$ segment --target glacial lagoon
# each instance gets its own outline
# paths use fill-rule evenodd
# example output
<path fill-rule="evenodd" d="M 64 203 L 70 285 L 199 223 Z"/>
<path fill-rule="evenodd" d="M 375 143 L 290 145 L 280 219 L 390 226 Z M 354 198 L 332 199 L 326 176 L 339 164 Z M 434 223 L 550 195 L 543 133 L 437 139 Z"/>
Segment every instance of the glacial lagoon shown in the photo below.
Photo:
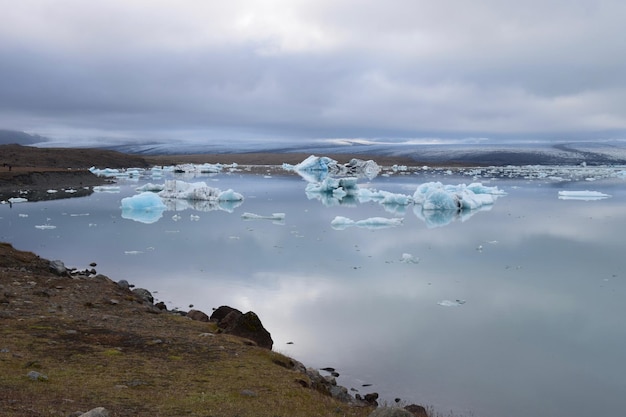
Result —
<path fill-rule="evenodd" d="M 378 392 L 384 402 L 393 403 L 395 399 L 432 406 L 437 412 L 490 417 L 619 415 L 626 407 L 626 332 L 623 319 L 626 315 L 626 177 L 623 170 L 612 168 L 575 167 L 460 170 L 385 170 L 373 178 L 359 178 L 358 187 L 412 196 L 420 184 L 437 181 L 445 185 L 479 183 L 502 190 L 493 203 L 476 210 L 431 215 L 415 204 L 395 205 L 351 197 L 318 196 L 305 192 L 308 182 L 300 176 L 277 167 L 266 172 L 249 172 L 243 167 L 231 167 L 214 174 L 161 172 L 155 177 L 150 170 L 119 178 L 115 185 L 85 197 L 0 205 L 0 239 L 50 259 L 62 259 L 66 265 L 83 268 L 96 261 L 98 272 L 148 289 L 171 309 L 187 310 L 190 306 L 208 312 L 222 304 L 257 313 L 274 338 L 274 349 L 315 368 L 334 367 L 340 374 L 337 383 L 362 394 Z M 122 215 L 121 201 L 147 183 L 161 183 L 172 178 L 191 183 L 203 180 L 209 186 L 242 194 L 243 201 L 219 205 L 170 204 L 148 222 Z M 397 219 L 385 225 L 363 222 L 360 226 L 338 227 L 337 217 L 357 221 L 377 218 Z"/>

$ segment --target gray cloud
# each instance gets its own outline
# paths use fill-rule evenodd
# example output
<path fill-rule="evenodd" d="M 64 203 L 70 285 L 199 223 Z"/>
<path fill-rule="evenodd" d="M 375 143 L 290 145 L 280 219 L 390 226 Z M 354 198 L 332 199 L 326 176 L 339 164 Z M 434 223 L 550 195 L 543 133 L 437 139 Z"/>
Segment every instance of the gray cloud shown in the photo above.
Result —
<path fill-rule="evenodd" d="M 2 9 L 8 11 L 0 28 L 0 126 L 52 135 L 155 137 L 250 138 L 421 137 L 575 137 L 601 138 L 626 132 L 626 93 L 622 30 L 626 7 L 620 1 L 486 1 L 368 1 L 236 1 L 217 7 L 202 1 L 153 2 L 112 0 L 97 5 L 68 0 L 53 2 L 26 0 Z"/>

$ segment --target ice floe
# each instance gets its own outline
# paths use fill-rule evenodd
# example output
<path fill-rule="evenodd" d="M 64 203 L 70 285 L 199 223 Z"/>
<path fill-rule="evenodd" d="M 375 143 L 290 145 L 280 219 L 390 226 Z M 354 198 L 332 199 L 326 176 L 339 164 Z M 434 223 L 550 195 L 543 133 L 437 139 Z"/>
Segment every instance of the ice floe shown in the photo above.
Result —
<path fill-rule="evenodd" d="M 45 225 L 35 225 L 35 228 L 42 230 L 49 230 L 56 229 L 57 226 L 52 225 L 48 224 L 43 224 Z"/>
<path fill-rule="evenodd" d="M 252 213 L 246 212 L 241 215 L 241 218 L 245 220 L 271 220 L 277 222 L 282 222 L 284 221 L 286 216 L 285 213 L 273 213 L 270 215 L 260 215 Z"/>
<path fill-rule="evenodd" d="M 118 186 L 94 186 L 93 189 L 94 192 L 107 193 L 119 193 L 120 191 L 120 187 Z"/>
<path fill-rule="evenodd" d="M 149 224 L 154 223 L 160 219 L 167 208 L 159 196 L 151 192 L 142 192 L 142 193 L 129 197 L 123 198 L 121 201 L 122 215 L 123 218 L 132 220 L 143 223 Z"/>
<path fill-rule="evenodd" d="M 340 216 L 336 216 L 331 222 L 332 227 L 337 230 L 343 230 L 349 227 L 355 226 L 358 227 L 372 229 L 379 229 L 399 226 L 403 223 L 403 218 L 393 218 L 373 217 L 356 221 L 346 217 Z"/>
<path fill-rule="evenodd" d="M 446 307 L 457 307 L 462 305 L 466 303 L 466 301 L 457 299 L 458 300 L 444 300 L 437 302 L 438 305 Z"/>
<path fill-rule="evenodd" d="M 410 264 L 415 264 L 419 263 L 419 258 L 414 256 L 414 255 L 407 253 L 403 253 L 400 259 L 400 262 Z"/>
<path fill-rule="evenodd" d="M 225 191 L 209 186 L 204 182 L 190 183 L 178 180 L 167 180 L 162 190 L 158 192 L 159 196 L 166 199 L 198 200 L 215 201 L 243 201 L 244 197 L 240 194 L 235 192 L 231 189 Z"/>
<path fill-rule="evenodd" d="M 372 160 L 366 161 L 354 158 L 345 164 L 340 164 L 334 159 L 327 157 L 320 157 L 312 155 L 296 165 L 287 164 L 283 164 L 283 170 L 296 172 L 309 182 L 320 182 L 329 176 L 348 176 L 365 177 L 370 179 L 374 178 L 380 173 L 381 169 L 377 163 Z"/>
<path fill-rule="evenodd" d="M 596 191 L 590 191 L 586 190 L 584 191 L 559 191 L 558 194 L 559 199 L 566 200 L 578 200 L 589 201 L 600 200 L 605 199 L 611 197 L 611 195 Z"/>

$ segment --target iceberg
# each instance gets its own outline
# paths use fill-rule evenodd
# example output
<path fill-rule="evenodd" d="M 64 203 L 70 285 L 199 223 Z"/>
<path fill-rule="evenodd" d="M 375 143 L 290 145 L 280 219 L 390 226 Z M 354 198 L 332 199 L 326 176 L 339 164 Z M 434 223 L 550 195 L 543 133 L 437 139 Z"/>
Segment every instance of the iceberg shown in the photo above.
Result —
<path fill-rule="evenodd" d="M 283 163 L 283 170 L 296 172 L 309 182 L 320 182 L 329 175 L 340 176 L 349 176 L 366 177 L 370 179 L 374 178 L 380 173 L 381 169 L 379 165 L 372 160 L 365 161 L 355 158 L 351 159 L 348 163 L 342 165 L 335 160 L 328 157 L 320 157 L 312 155 L 301 162 L 295 165 Z"/>
<path fill-rule="evenodd" d="M 566 200 L 576 200 L 589 201 L 600 200 L 605 199 L 611 197 L 611 195 L 603 193 L 596 191 L 559 191 L 558 194 L 559 199 Z"/>
<path fill-rule="evenodd" d="M 120 187 L 118 186 L 94 186 L 93 189 L 94 192 L 117 193 L 121 192 L 120 191 Z"/>
<path fill-rule="evenodd" d="M 180 164 L 175 166 L 173 170 L 177 173 L 204 173 L 213 174 L 220 173 L 223 169 L 225 165 L 219 164 L 212 164 L 208 163 L 202 164 L 190 164 Z"/>
<path fill-rule="evenodd" d="M 161 218 L 163 213 L 167 208 L 159 196 L 151 192 L 141 192 L 143 193 L 121 199 L 122 215 L 123 218 L 132 220 L 143 223 L 150 224 L 156 222 Z"/>
<path fill-rule="evenodd" d="M 271 220 L 275 222 L 284 222 L 286 216 L 285 213 L 273 213 L 270 215 L 260 215 L 246 212 L 241 215 L 241 218 L 245 220 Z"/>
<path fill-rule="evenodd" d="M 12 204 L 16 203 L 20 203 L 27 202 L 29 201 L 25 198 L 21 197 L 13 197 L 8 199 L 8 202 Z"/>
<path fill-rule="evenodd" d="M 401 257 L 400 262 L 410 264 L 415 264 L 419 263 L 419 258 L 414 256 L 414 255 L 406 253 L 403 253 Z"/>
<path fill-rule="evenodd" d="M 371 229 L 379 229 L 399 226 L 403 223 L 403 218 L 392 218 L 374 217 L 357 221 L 355 221 L 349 218 L 341 216 L 336 216 L 331 222 L 331 226 L 336 230 L 343 230 L 349 227 L 353 226 Z"/>
<path fill-rule="evenodd" d="M 507 194 L 496 187 L 487 187 L 479 183 L 473 183 L 468 186 L 464 184 L 456 185 L 444 185 L 439 182 L 430 182 L 419 185 L 412 198 L 415 203 L 421 205 L 423 210 L 474 210 L 483 206 L 492 205 L 498 196 Z"/>
<path fill-rule="evenodd" d="M 240 194 L 235 192 L 231 189 L 223 191 L 217 188 L 207 186 L 205 182 L 189 183 L 178 180 L 170 180 L 166 181 L 162 190 L 157 194 L 161 197 L 168 199 L 199 200 L 214 201 L 243 201 L 244 197 Z"/>
<path fill-rule="evenodd" d="M 158 192 L 163 190 L 165 185 L 161 184 L 159 184 L 147 183 L 142 186 L 136 188 L 135 190 L 140 192 L 147 191 Z"/>

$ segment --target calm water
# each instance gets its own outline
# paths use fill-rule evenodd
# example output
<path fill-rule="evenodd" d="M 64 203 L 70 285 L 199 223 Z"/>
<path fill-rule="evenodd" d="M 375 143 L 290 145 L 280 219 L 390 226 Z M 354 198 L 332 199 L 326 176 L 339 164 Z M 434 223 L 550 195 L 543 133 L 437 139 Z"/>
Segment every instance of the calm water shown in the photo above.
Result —
<path fill-rule="evenodd" d="M 245 196 L 245 202 L 230 211 L 166 211 L 158 222 L 146 224 L 121 217 L 120 199 L 135 193 L 134 188 L 146 182 L 163 183 L 161 179 L 122 180 L 119 193 L 95 193 L 89 197 L 0 206 L 0 239 L 47 258 L 63 260 L 67 265 L 83 268 L 95 260 L 98 272 L 147 288 L 171 308 L 188 309 L 190 305 L 210 313 L 212 307 L 227 304 L 244 311 L 255 310 L 274 339 L 274 349 L 314 367 L 334 366 L 341 375 L 337 382 L 364 394 L 375 391 L 390 403 L 395 398 L 434 406 L 439 412 L 492 417 L 621 415 L 626 407 L 626 325 L 626 243 L 626 179 L 611 179 L 576 183 L 551 180 L 479 180 L 508 192 L 489 209 L 433 228 L 410 208 L 394 213 L 374 202 L 333 205 L 307 197 L 303 179 L 278 173 L 269 176 L 237 173 L 193 178 L 224 190 L 231 188 Z M 436 179 L 446 184 L 471 183 L 468 176 L 412 174 L 363 180 L 358 185 L 412 195 L 418 184 Z M 336 215 L 358 220 L 376 216 L 404 218 L 402 226 L 376 230 L 354 227 L 339 231 L 330 226 Z M 559 190 L 596 190 L 612 195 L 600 201 L 559 200 Z M 266 220 L 246 221 L 240 216 L 246 212 L 262 215 L 285 212 L 285 222 Z M 450 307 L 438 304 L 445 300 L 465 300 L 464 304 Z M 402 262 L 403 253 L 420 259 L 417 263 Z M 57 228 L 40 229 L 41 224 Z"/>

